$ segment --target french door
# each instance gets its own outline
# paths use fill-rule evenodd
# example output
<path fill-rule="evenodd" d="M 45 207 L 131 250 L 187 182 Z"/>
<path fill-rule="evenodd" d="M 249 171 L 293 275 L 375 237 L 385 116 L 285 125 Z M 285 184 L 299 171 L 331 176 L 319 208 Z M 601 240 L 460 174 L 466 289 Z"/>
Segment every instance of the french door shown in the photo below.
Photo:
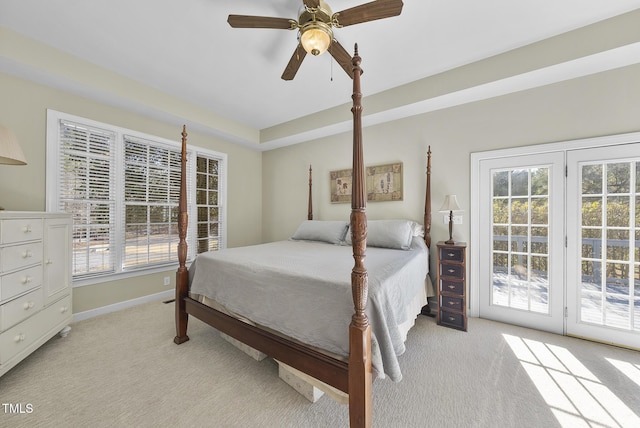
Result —
<path fill-rule="evenodd" d="M 640 349 L 640 143 L 612 144 L 582 148 L 576 143 L 574 147 L 559 147 L 554 151 L 512 156 L 484 157 L 479 160 L 477 169 L 478 243 L 478 313 L 482 317 L 552 332 L 576 336 Z"/>
<path fill-rule="evenodd" d="M 480 293 L 479 312 L 482 317 L 562 334 L 564 329 L 564 291 L 563 287 L 564 229 L 564 153 L 558 152 L 523 156 L 505 157 L 480 161 L 479 229 L 481 250 L 479 254 Z"/>
<path fill-rule="evenodd" d="M 640 349 L 640 142 L 608 147 L 568 151 L 567 156 L 568 175 L 567 186 L 567 210 L 569 214 L 567 234 L 568 239 L 567 254 L 567 304 L 570 309 L 567 320 L 567 334 Z"/>

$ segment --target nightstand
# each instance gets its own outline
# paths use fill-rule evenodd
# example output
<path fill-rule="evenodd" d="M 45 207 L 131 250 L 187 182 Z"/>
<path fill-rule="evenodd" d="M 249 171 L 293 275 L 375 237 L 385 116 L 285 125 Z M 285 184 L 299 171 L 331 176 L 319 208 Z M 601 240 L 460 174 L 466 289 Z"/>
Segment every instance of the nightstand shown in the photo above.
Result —
<path fill-rule="evenodd" d="M 442 241 L 437 243 L 437 289 L 438 297 L 437 324 L 465 331 L 467 330 L 466 302 L 466 243 L 462 242 L 456 242 L 453 244 L 447 244 Z"/>

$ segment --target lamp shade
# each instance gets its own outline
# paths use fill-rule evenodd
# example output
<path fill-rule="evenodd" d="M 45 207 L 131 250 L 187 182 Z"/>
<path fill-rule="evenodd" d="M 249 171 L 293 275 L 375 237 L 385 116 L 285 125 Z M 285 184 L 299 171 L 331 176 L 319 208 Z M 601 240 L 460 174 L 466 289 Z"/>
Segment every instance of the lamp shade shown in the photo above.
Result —
<path fill-rule="evenodd" d="M 439 211 L 441 212 L 460 211 L 461 209 L 458 204 L 457 200 L 456 195 L 446 195 L 445 198 L 444 202 L 442 206 Z"/>
<path fill-rule="evenodd" d="M 26 160 L 15 135 L 11 130 L 0 125 L 0 164 L 26 165 Z"/>
<path fill-rule="evenodd" d="M 328 49 L 332 42 L 333 34 L 329 26 L 321 22 L 313 21 L 304 25 L 301 30 L 300 42 L 307 53 L 317 56 L 323 53 Z"/>

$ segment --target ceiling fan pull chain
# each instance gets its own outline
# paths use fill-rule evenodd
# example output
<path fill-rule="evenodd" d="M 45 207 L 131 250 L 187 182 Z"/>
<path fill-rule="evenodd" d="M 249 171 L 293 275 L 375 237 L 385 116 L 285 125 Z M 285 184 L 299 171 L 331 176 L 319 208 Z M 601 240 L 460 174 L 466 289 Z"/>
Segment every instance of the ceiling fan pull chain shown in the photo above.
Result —
<path fill-rule="evenodd" d="M 333 56 L 331 56 L 330 58 L 329 56 L 330 66 L 330 81 L 333 82 Z"/>

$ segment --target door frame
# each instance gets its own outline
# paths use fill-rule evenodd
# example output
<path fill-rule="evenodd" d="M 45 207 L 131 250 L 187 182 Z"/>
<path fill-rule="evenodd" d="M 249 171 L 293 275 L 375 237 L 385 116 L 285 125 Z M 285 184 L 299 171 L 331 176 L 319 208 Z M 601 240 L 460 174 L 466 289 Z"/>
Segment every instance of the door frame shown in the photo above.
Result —
<path fill-rule="evenodd" d="M 565 160 L 567 151 L 616 145 L 634 142 L 640 142 L 640 132 L 620 134 L 601 137 L 571 140 L 513 148 L 470 153 L 470 184 L 469 188 L 470 210 L 470 234 L 468 259 L 469 263 L 469 272 L 467 286 L 468 315 L 472 317 L 478 317 L 480 302 L 479 296 L 480 286 L 480 264 L 478 255 L 482 249 L 478 246 L 481 230 L 479 215 L 480 210 L 481 176 L 480 165 L 481 161 L 504 157 L 509 157 L 523 155 L 530 155 L 560 151 L 565 152 Z"/>
<path fill-rule="evenodd" d="M 567 305 L 571 305 L 568 312 L 566 335 L 639 350 L 640 346 L 633 346 L 637 341 L 638 333 L 634 330 L 625 330 L 606 325 L 592 324 L 581 320 L 581 312 L 580 295 L 582 288 L 582 281 L 577 282 L 580 274 L 580 267 L 578 262 L 581 258 L 581 247 L 576 245 L 581 233 L 582 216 L 568 222 L 570 226 L 567 230 L 568 244 L 566 249 L 568 262 L 566 267 L 567 283 L 566 291 L 567 295 Z M 638 162 L 640 157 L 626 158 L 619 152 L 632 144 L 640 144 L 640 140 L 630 141 L 626 144 L 619 144 L 614 147 L 596 147 L 584 148 L 570 152 L 567 157 L 567 165 L 569 169 L 569 179 L 567 183 L 567 212 L 575 213 L 581 208 L 578 199 L 581 193 L 581 184 L 579 167 L 582 162 L 592 163 L 593 159 L 597 159 L 597 164 L 606 164 L 612 161 Z M 631 194 L 635 193 L 635 189 L 630 189 Z M 602 223 L 602 227 L 606 229 L 606 225 Z M 635 253 L 631 251 L 631 256 Z"/>
<path fill-rule="evenodd" d="M 565 333 L 564 313 L 565 303 L 564 252 L 565 217 L 564 212 L 565 154 L 561 151 L 547 151 L 542 153 L 488 159 L 480 161 L 486 172 L 481 171 L 480 184 L 480 191 L 485 197 L 492 198 L 490 191 L 492 183 L 491 171 L 505 169 L 509 170 L 522 168 L 527 169 L 537 166 L 547 167 L 549 172 L 548 217 L 547 265 L 548 285 L 548 313 L 517 309 L 513 307 L 496 305 L 485 299 L 479 302 L 479 311 L 493 320 L 509 322 L 518 318 L 518 325 L 529 327 L 560 334 Z M 479 199 L 478 223 L 486 224 L 492 221 L 492 201 L 485 199 Z M 486 278 L 492 275 L 491 267 L 491 251 L 487 249 L 476 254 L 482 255 L 479 274 Z M 479 233 L 479 238 L 488 243 L 492 242 L 491 235 L 492 231 L 484 227 Z M 487 284 L 485 292 L 492 293 L 492 284 Z M 479 297 L 481 289 L 477 290 Z"/>

